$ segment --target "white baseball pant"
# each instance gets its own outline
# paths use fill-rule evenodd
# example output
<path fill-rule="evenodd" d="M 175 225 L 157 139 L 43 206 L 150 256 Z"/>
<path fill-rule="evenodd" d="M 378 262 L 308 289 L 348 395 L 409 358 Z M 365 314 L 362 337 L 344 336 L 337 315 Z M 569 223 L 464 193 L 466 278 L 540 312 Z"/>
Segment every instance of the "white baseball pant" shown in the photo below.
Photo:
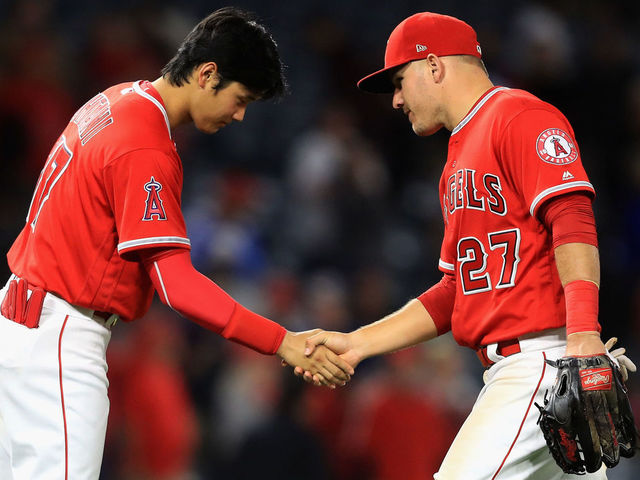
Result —
<path fill-rule="evenodd" d="M 545 358 L 554 360 L 564 355 L 566 346 L 566 331 L 562 328 L 525 336 L 519 338 L 521 352 L 507 357 L 496 355 L 496 345 L 488 347 L 489 357 L 497 362 L 485 371 L 483 378 L 485 384 L 478 397 L 470 414 L 459 431 L 434 479 L 443 480 L 606 480 L 606 469 L 604 465 L 598 472 L 580 476 L 564 474 L 556 464 L 549 451 L 537 421 L 540 413 L 533 403 L 543 405 L 545 391 L 550 390 L 554 383 L 557 371 L 545 363 Z"/>
<path fill-rule="evenodd" d="M 5 480 L 98 479 L 102 460 L 109 407 L 106 356 L 106 350 L 111 334 L 109 327 L 113 321 L 106 322 L 89 310 L 73 306 L 52 294 L 46 293 L 38 328 L 29 328 L 0 316 L 0 479 Z M 0 291 L 0 303 L 4 298 L 7 291 L 7 286 Z"/>

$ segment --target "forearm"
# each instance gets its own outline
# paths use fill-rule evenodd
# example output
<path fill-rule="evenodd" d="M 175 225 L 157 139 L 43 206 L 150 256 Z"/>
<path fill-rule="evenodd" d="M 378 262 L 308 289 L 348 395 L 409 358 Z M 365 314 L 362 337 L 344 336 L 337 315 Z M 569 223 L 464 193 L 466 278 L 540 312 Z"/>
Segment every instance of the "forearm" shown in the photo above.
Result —
<path fill-rule="evenodd" d="M 598 315 L 598 287 L 600 282 L 598 249 L 594 246 L 580 243 L 570 243 L 558 246 L 555 250 L 557 267 L 560 279 L 565 290 L 567 317 L 567 344 L 566 355 L 570 356 L 579 355 L 590 355 L 604 353 L 605 349 L 599 336 L 600 326 L 597 319 Z"/>
<path fill-rule="evenodd" d="M 152 282 L 162 301 L 183 316 L 228 339 L 246 346 L 264 354 L 274 354 L 278 349 L 286 332 L 284 328 L 274 322 L 248 310 L 238 303 L 212 281 L 192 267 L 189 252 L 183 251 L 169 256 L 159 256 L 147 258 L 144 262 Z"/>
<path fill-rule="evenodd" d="M 561 282 L 563 287 L 572 282 L 578 280 L 585 280 L 593 283 L 598 286 L 600 285 L 600 266 L 598 249 L 595 246 L 583 243 L 568 243 L 558 246 L 555 250 L 556 265 Z"/>
<path fill-rule="evenodd" d="M 576 192 L 552 199 L 542 206 L 539 213 L 541 221 L 552 234 L 552 240 L 558 273 L 563 286 L 578 280 L 583 280 L 592 282 L 599 286 L 600 280 L 600 269 L 596 226 L 591 204 L 591 198 L 583 193 Z"/>
<path fill-rule="evenodd" d="M 598 320 L 598 302 L 600 278 L 600 270 L 595 221 L 589 196 L 579 193 L 563 195 L 551 200 L 541 209 L 540 218 L 546 227 L 551 232 L 557 270 L 564 291 L 566 312 L 567 355 L 591 355 L 605 352 L 599 334 L 601 329 Z"/>
<path fill-rule="evenodd" d="M 352 345 L 362 359 L 381 354 L 393 352 L 437 337 L 437 329 L 433 320 L 421 302 L 417 299 L 413 299 L 400 309 L 384 318 L 361 328 L 349 334 Z"/>

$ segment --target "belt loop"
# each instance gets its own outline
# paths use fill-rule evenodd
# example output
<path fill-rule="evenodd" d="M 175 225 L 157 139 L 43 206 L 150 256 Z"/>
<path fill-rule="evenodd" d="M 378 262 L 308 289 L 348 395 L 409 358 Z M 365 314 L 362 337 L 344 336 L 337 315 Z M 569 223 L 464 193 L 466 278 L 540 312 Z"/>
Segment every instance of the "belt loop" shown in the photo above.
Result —
<path fill-rule="evenodd" d="M 506 340 L 480 347 L 476 352 L 477 355 L 484 367 L 487 368 L 499 361 L 511 355 L 522 352 L 521 351 L 519 340 L 516 338 L 514 339 Z"/>
<path fill-rule="evenodd" d="M 118 319 L 119 318 L 117 314 L 112 314 L 105 322 L 105 327 L 109 328 L 110 329 L 117 323 Z"/>
<path fill-rule="evenodd" d="M 491 364 L 493 364 L 497 362 L 503 358 L 502 356 L 497 354 L 498 346 L 495 342 L 486 346 L 486 355 L 489 360 Z"/>
<path fill-rule="evenodd" d="M 89 310 L 88 316 L 94 321 L 98 323 L 106 328 L 110 329 L 118 322 L 119 316 L 115 314 L 93 310 L 93 311 Z"/>

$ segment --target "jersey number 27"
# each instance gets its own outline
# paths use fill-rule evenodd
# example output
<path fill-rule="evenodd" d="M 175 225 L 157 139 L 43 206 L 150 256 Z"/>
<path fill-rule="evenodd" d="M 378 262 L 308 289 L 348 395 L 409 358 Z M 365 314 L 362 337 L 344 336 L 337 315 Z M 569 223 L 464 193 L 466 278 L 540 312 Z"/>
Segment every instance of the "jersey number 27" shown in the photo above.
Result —
<path fill-rule="evenodd" d="M 507 230 L 489 233 L 488 238 L 489 249 L 493 250 L 502 249 L 502 262 L 500 275 L 493 287 L 492 280 L 486 271 L 488 254 L 482 242 L 474 237 L 465 237 L 458 242 L 457 251 L 463 294 L 468 295 L 488 291 L 494 288 L 498 289 L 511 287 L 515 285 L 517 267 L 520 260 L 519 254 L 520 242 L 520 230 L 516 228 Z"/>

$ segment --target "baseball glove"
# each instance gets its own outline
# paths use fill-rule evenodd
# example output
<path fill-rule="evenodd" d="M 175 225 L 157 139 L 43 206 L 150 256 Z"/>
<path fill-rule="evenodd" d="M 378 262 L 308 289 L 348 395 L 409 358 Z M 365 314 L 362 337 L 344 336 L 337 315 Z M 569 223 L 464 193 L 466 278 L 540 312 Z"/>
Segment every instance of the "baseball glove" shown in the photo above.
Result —
<path fill-rule="evenodd" d="M 555 361 L 547 360 L 548 364 L 558 369 L 556 380 L 551 390 L 545 393 L 544 406 L 536 405 L 540 411 L 539 423 L 550 451 L 558 465 L 566 474 L 584 474 L 585 470 L 590 473 L 598 471 L 603 461 L 610 468 L 618 464 L 620 456 L 632 457 L 635 452 L 638 436 L 624 381 L 618 367 L 605 355 L 582 357 L 565 357 Z"/>

